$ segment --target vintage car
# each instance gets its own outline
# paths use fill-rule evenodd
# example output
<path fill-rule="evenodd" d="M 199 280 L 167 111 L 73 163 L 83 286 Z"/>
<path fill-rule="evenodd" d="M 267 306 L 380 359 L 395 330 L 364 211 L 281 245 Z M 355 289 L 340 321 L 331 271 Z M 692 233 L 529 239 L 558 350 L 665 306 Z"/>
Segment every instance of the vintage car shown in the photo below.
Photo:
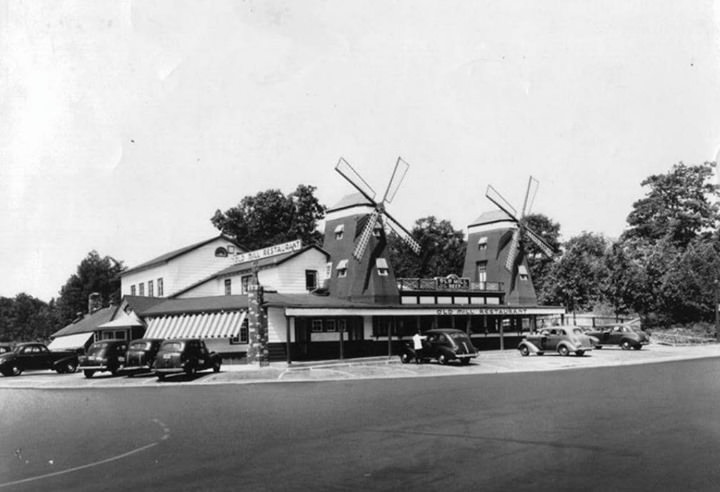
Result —
<path fill-rule="evenodd" d="M 0 354 L 5 353 L 12 351 L 12 346 L 9 344 L 0 344 Z"/>
<path fill-rule="evenodd" d="M 215 372 L 219 372 L 221 367 L 222 360 L 220 355 L 209 351 L 203 341 L 199 339 L 170 339 L 163 342 L 160 347 L 155 359 L 154 372 L 160 381 L 164 380 L 167 375 L 183 373 L 189 375 L 194 375 L 199 371 L 211 369 Z"/>
<path fill-rule="evenodd" d="M 78 357 L 76 352 L 70 351 L 50 351 L 43 343 L 20 343 L 11 350 L 7 352 L 0 354 L 0 372 L 5 376 L 19 376 L 24 370 L 54 370 L 58 373 L 71 373 L 75 372 L 78 365 Z"/>
<path fill-rule="evenodd" d="M 420 354 L 416 353 L 412 341 L 405 343 L 401 348 L 400 358 L 403 363 L 407 363 L 413 360 L 417 362 L 428 361 L 435 358 L 439 364 L 446 364 L 451 361 L 458 361 L 462 364 L 468 364 L 470 360 L 477 357 L 478 353 L 467 334 L 461 330 L 440 328 L 428 330 L 423 334 L 426 338 L 423 342 L 423 348 Z"/>
<path fill-rule="evenodd" d="M 120 372 L 129 376 L 139 373 L 152 371 L 156 355 L 164 339 L 138 339 L 130 342 L 125 357 L 125 362 L 120 368 Z"/>
<path fill-rule="evenodd" d="M 601 348 L 605 345 L 617 345 L 626 350 L 632 349 L 639 350 L 645 345 L 649 344 L 650 340 L 649 335 L 639 329 L 636 329 L 629 325 L 618 325 L 616 326 L 597 328 L 593 331 L 590 331 L 588 334 L 598 339 L 598 344 L 597 348 Z"/>
<path fill-rule="evenodd" d="M 543 355 L 546 351 L 556 351 L 561 355 L 565 356 L 572 352 L 578 356 L 582 356 L 588 351 L 592 350 L 598 340 L 585 334 L 582 329 L 574 326 L 569 326 L 563 327 L 559 326 L 540 330 L 540 331 L 526 336 L 517 347 L 522 356 L 526 356 L 532 353 L 539 355 Z"/>
<path fill-rule="evenodd" d="M 86 378 L 90 378 L 97 372 L 109 372 L 114 376 L 118 374 L 120 367 L 125 361 L 125 355 L 127 350 L 128 344 L 127 340 L 111 339 L 96 342 L 92 344 L 85 355 L 80 357 L 79 369 L 82 370 Z"/>

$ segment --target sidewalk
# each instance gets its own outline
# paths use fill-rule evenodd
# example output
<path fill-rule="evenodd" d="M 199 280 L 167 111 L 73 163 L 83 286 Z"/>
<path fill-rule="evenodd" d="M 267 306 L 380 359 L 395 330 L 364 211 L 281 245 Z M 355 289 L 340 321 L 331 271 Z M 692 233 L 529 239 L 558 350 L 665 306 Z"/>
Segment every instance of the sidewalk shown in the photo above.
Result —
<path fill-rule="evenodd" d="M 225 364 L 219 373 L 203 372 L 192 378 L 182 375 L 160 382 L 151 374 L 128 377 L 114 377 L 102 373 L 88 379 L 81 373 L 59 375 L 49 371 L 27 372 L 18 377 L 0 377 L 0 388 L 31 389 L 69 389 L 123 387 L 193 385 L 306 382 L 448 376 L 553 371 L 667 362 L 690 359 L 720 357 L 720 344 L 681 346 L 670 346 L 652 343 L 639 351 L 608 347 L 586 353 L 583 357 L 570 356 L 564 357 L 550 352 L 541 357 L 533 355 L 522 357 L 517 350 L 493 351 L 482 351 L 470 364 L 463 366 L 456 364 L 441 365 L 434 362 L 422 364 L 402 364 L 398 356 L 354 359 L 285 363 L 275 362 L 266 367 L 243 364 Z"/>

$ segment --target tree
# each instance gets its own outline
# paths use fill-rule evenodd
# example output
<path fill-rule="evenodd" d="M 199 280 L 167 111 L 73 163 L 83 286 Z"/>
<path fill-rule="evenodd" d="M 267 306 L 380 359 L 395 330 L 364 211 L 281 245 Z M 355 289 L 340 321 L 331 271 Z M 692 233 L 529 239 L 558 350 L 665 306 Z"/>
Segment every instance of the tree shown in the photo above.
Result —
<path fill-rule="evenodd" d="M 416 255 L 404 241 L 395 234 L 390 234 L 388 239 L 389 251 L 389 258 L 397 278 L 427 278 L 452 274 L 461 275 L 463 270 L 466 247 L 463 230 L 455 230 L 449 221 L 443 220 L 438 221 L 434 215 L 417 219 L 413 228 L 411 234 L 421 247 L 420 255 Z"/>
<path fill-rule="evenodd" d="M 547 289 L 546 284 L 555 258 L 548 258 L 534 242 L 528 240 L 523 243 L 525 249 L 528 265 L 535 290 L 540 293 Z M 560 225 L 543 214 L 531 214 L 526 216 L 522 219 L 523 223 L 537 234 L 549 244 L 555 251 L 559 251 L 560 247 Z"/>
<path fill-rule="evenodd" d="M 681 162 L 674 166 L 667 174 L 653 175 L 642 181 L 640 185 L 650 187 L 646 197 L 635 202 L 627 220 L 629 227 L 625 232 L 622 239 L 633 238 L 642 238 L 654 243 L 664 238 L 681 247 L 685 247 L 704 230 L 716 230 L 718 225 L 718 205 L 709 198 L 718 196 L 718 185 L 711 183 L 716 163 L 706 161 L 703 165 L 687 166 Z"/>
<path fill-rule="evenodd" d="M 608 273 L 605 260 L 605 254 L 609 247 L 607 240 L 601 235 L 584 232 L 580 235 L 572 238 L 564 244 L 565 252 L 559 261 L 551 267 L 545 287 L 540 296 L 542 302 L 553 304 L 564 304 L 571 311 L 592 309 L 603 298 L 601 286 Z"/>
<path fill-rule="evenodd" d="M 211 220 L 212 224 L 223 233 L 232 237 L 249 249 L 259 249 L 271 245 L 301 239 L 305 245 L 322 243 L 322 235 L 317 229 L 317 223 L 325 217 L 325 208 L 314 195 L 316 187 L 300 184 L 294 192 L 286 196 L 279 190 L 273 189 L 260 192 L 253 196 L 245 196 L 238 205 L 223 212 L 217 209 Z"/>
<path fill-rule="evenodd" d="M 65 325 L 75 319 L 78 313 L 88 313 L 88 298 L 90 294 L 96 292 L 100 294 L 103 306 L 107 306 L 111 302 L 119 302 L 120 294 L 120 275 L 125 269 L 122 263 L 109 256 L 102 257 L 93 249 L 77 267 L 77 272 L 71 276 L 60 290 L 58 299 L 56 304 L 59 312 L 58 318 L 61 324 Z"/>
<path fill-rule="evenodd" d="M 47 340 L 50 334 L 58 328 L 53 318 L 52 307 L 43 301 L 21 292 L 14 298 L 0 298 L 0 341 L 24 341 Z"/>

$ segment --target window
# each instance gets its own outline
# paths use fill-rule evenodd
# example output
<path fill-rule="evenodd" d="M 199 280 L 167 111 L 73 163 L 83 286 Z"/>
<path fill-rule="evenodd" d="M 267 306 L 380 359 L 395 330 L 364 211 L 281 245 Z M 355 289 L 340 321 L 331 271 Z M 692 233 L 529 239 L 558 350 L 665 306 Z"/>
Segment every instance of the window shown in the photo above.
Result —
<path fill-rule="evenodd" d="M 130 295 L 135 296 L 136 294 L 136 287 L 135 285 L 131 285 L 130 290 Z"/>
<path fill-rule="evenodd" d="M 347 268 L 348 260 L 344 259 L 339 261 L 336 268 L 337 270 L 337 277 L 340 278 L 345 278 L 347 275 Z"/>
<path fill-rule="evenodd" d="M 344 234 L 344 224 L 341 224 L 337 226 L 336 227 L 334 231 L 335 237 L 336 240 L 340 240 L 343 238 Z"/>
<path fill-rule="evenodd" d="M 320 319 L 313 319 L 312 322 L 312 332 L 322 332 L 323 330 L 323 321 Z"/>
<path fill-rule="evenodd" d="M 481 250 L 486 250 L 487 248 L 487 237 L 483 236 L 484 237 L 480 237 L 478 241 L 478 249 Z"/>
<path fill-rule="evenodd" d="M 151 281 L 148 281 L 148 296 L 150 297 L 154 297 L 154 284 L 153 280 L 149 280 Z"/>
<path fill-rule="evenodd" d="M 217 249 L 216 247 L 215 253 L 214 253 L 216 257 L 227 257 L 228 255 L 228 251 L 223 247 L 218 247 Z"/>
<path fill-rule="evenodd" d="M 480 282 L 487 282 L 487 264 L 486 260 L 481 262 L 477 262 L 476 267 L 477 277 L 477 281 Z"/>
<path fill-rule="evenodd" d="M 163 297 L 164 293 L 163 288 L 163 279 L 158 277 L 157 282 L 158 297 Z"/>
<path fill-rule="evenodd" d="M 318 287 L 318 275 L 316 270 L 305 270 L 306 290 L 311 291 Z"/>
<path fill-rule="evenodd" d="M 230 344 L 245 344 L 249 343 L 249 318 L 246 316 L 240 328 L 239 332 L 237 336 L 230 339 Z"/>
<path fill-rule="evenodd" d="M 227 248 L 227 250 L 229 254 L 233 254 L 235 253 L 235 249 L 233 245 L 228 245 Z"/>
<path fill-rule="evenodd" d="M 232 279 L 228 278 L 224 280 L 224 289 L 225 295 L 231 295 L 232 291 Z"/>
<path fill-rule="evenodd" d="M 529 278 L 528 271 L 525 265 L 519 265 L 518 270 L 520 280 L 522 280 L 527 281 Z"/>
<path fill-rule="evenodd" d="M 336 332 L 336 323 L 335 319 L 329 319 L 324 321 L 324 331 L 329 332 Z"/>
<path fill-rule="evenodd" d="M 252 276 L 251 275 L 241 276 L 241 294 L 247 294 L 248 292 L 248 287 L 250 284 Z"/>
<path fill-rule="evenodd" d="M 376 261 L 376 265 L 379 277 L 380 276 L 388 276 L 389 272 L 389 269 L 387 261 L 385 258 L 377 258 Z"/>
<path fill-rule="evenodd" d="M 139 296 L 144 296 L 145 294 L 144 287 L 144 283 L 140 283 L 138 284 L 139 288 Z"/>
<path fill-rule="evenodd" d="M 381 224 L 377 223 L 374 227 L 373 230 L 373 236 L 379 239 L 382 237 L 383 229 Z"/>

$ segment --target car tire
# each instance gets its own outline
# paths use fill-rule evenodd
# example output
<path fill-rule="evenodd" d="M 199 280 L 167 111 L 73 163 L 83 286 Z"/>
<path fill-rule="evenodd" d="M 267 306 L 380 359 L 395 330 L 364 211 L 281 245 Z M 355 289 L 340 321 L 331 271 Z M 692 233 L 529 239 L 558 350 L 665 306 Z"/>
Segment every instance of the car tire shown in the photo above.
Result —
<path fill-rule="evenodd" d="M 18 366 L 15 364 L 14 364 L 10 367 L 10 371 L 9 372 L 11 376 L 18 376 L 22 374 L 22 369 Z"/>
<path fill-rule="evenodd" d="M 65 372 L 68 373 L 75 373 L 77 370 L 77 362 L 71 361 L 65 365 Z"/>
<path fill-rule="evenodd" d="M 603 346 L 601 345 L 597 345 L 596 344 L 595 349 L 599 350 L 603 348 Z"/>
<path fill-rule="evenodd" d="M 165 379 L 165 374 L 161 373 L 159 374 L 157 374 L 157 380 L 160 381 L 164 381 Z"/>
<path fill-rule="evenodd" d="M 577 350 L 575 353 L 576 356 L 580 357 L 584 356 L 585 352 L 584 350 Z"/>
<path fill-rule="evenodd" d="M 219 373 L 221 368 L 221 362 L 215 362 L 213 365 L 213 372 L 215 373 Z"/>
<path fill-rule="evenodd" d="M 634 345 L 632 348 L 635 350 L 640 350 L 642 349 L 642 345 L 638 344 L 639 345 Z"/>
<path fill-rule="evenodd" d="M 197 368 L 194 366 L 190 366 L 185 369 L 186 376 L 192 376 L 196 375 L 197 371 Z"/>
<path fill-rule="evenodd" d="M 88 378 L 92 378 L 95 372 L 94 370 L 84 370 L 83 372 L 85 377 Z"/>
<path fill-rule="evenodd" d="M 412 358 L 407 352 L 400 354 L 400 359 L 403 364 L 406 364 L 410 362 Z"/>
<path fill-rule="evenodd" d="M 468 365 L 470 362 L 470 358 L 468 357 L 466 357 L 461 359 L 461 365 Z"/>
<path fill-rule="evenodd" d="M 631 349 L 631 345 L 629 341 L 627 340 L 623 340 L 620 345 L 623 350 L 629 350 Z"/>
<path fill-rule="evenodd" d="M 439 354 L 437 358 L 437 362 L 442 365 L 446 365 L 448 363 L 448 359 L 446 355 L 441 353 L 442 354 Z"/>
<path fill-rule="evenodd" d="M 566 345 L 562 345 L 558 347 L 558 353 L 562 356 L 568 356 L 570 351 L 569 350 Z"/>
<path fill-rule="evenodd" d="M 529 348 L 525 345 L 524 345 L 519 348 L 519 350 L 521 355 L 525 357 L 526 356 L 528 356 L 530 352 Z"/>

